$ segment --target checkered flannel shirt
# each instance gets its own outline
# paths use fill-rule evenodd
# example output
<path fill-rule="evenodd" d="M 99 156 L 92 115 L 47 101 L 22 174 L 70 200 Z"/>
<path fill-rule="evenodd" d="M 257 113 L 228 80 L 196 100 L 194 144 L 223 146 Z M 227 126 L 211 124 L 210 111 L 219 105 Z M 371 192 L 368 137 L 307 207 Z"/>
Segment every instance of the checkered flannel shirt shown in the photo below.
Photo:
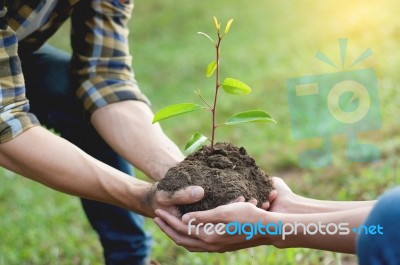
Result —
<path fill-rule="evenodd" d="M 25 95 L 25 85 L 18 55 L 18 51 L 33 51 L 41 47 L 70 16 L 72 25 L 71 42 L 73 51 L 71 65 L 71 73 L 77 76 L 80 85 L 76 89 L 76 95 L 81 102 L 88 118 L 96 110 L 111 103 L 127 100 L 140 100 L 148 103 L 147 99 L 140 91 L 135 80 L 131 66 L 131 57 L 129 53 L 127 24 L 133 8 L 133 0 L 71 0 L 59 0 L 50 15 L 41 27 L 18 43 L 18 39 L 15 32 L 29 25 L 30 21 L 40 10 L 44 5 L 45 0 L 8 0 L 6 7 L 2 9 L 5 0 L 0 0 L 0 143 L 8 141 L 31 127 L 40 124 L 33 113 L 29 113 L 29 102 Z"/>

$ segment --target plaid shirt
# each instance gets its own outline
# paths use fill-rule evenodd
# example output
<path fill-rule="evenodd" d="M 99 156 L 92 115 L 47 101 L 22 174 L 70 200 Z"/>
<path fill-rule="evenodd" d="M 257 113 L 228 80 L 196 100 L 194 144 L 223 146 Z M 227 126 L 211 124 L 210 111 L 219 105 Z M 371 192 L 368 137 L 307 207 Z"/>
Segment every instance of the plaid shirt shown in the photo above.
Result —
<path fill-rule="evenodd" d="M 34 16 L 40 12 L 46 0 L 12 0 L 7 2 L 8 11 L 5 18 L 0 18 L 9 25 L 0 30 L 0 143 L 4 142 L 13 138 L 29 128 L 40 124 L 35 116 L 29 112 L 29 102 L 25 96 L 25 89 L 24 80 L 17 52 L 33 51 L 41 47 L 70 16 L 72 24 L 71 42 L 73 51 L 71 65 L 72 74 L 76 75 L 80 85 L 76 89 L 76 95 L 81 102 L 88 118 L 96 110 L 108 104 L 125 100 L 140 100 L 148 103 L 147 98 L 139 90 L 131 68 L 131 57 L 129 53 L 127 24 L 133 8 L 132 0 L 125 1 L 115 0 L 59 0 L 42 26 L 18 43 L 16 33 L 27 27 Z"/>

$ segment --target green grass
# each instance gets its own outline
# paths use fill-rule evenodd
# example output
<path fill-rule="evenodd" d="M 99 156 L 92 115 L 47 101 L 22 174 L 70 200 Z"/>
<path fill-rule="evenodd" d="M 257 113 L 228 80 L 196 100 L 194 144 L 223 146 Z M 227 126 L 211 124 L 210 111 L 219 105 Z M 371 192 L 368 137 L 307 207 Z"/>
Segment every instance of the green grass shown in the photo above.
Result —
<path fill-rule="evenodd" d="M 179 1 L 160 0 L 156 1 L 137 1 L 131 24 L 131 47 L 135 72 L 142 89 L 151 99 L 154 111 L 173 103 L 197 101 L 192 91 L 200 87 L 206 98 L 212 99 L 212 80 L 204 78 L 204 68 L 212 59 L 213 51 L 207 40 L 197 35 L 196 31 L 213 32 L 211 18 L 214 14 L 223 22 L 232 17 L 236 19 L 223 45 L 222 64 L 222 75 L 236 77 L 249 84 L 253 89 L 253 93 L 245 97 L 232 97 L 221 92 L 218 117 L 222 120 L 238 111 L 256 108 L 266 110 L 278 121 L 277 125 L 267 124 L 222 128 L 217 133 L 217 140 L 230 141 L 237 145 L 245 146 L 267 172 L 284 177 L 294 191 L 304 195 L 322 199 L 352 200 L 357 199 L 374 199 L 386 189 L 400 183 L 400 166 L 398 161 L 400 152 L 400 120 L 398 116 L 400 76 L 397 71 L 400 67 L 399 36 L 400 21 L 396 12 L 400 7 L 400 3 L 394 0 L 382 1 L 316 1 L 308 0 L 280 1 L 276 0 L 266 1 Z M 338 71 L 313 58 L 317 50 L 321 50 L 336 62 L 340 61 L 337 38 L 349 37 L 348 58 L 353 60 L 365 49 L 370 47 L 375 54 L 356 68 L 373 67 L 377 72 L 382 119 L 382 129 L 362 134 L 361 139 L 379 147 L 382 153 L 382 160 L 376 163 L 350 163 L 344 156 L 346 137 L 334 136 L 334 161 L 331 166 L 321 169 L 303 169 L 298 164 L 298 152 L 320 144 L 317 138 L 298 142 L 292 138 L 288 103 L 285 88 L 286 78 Z M 50 190 L 38 184 L 4 171 L 0 180 L 0 265 L 41 264 L 102 264 L 101 249 L 94 233 L 89 226 L 80 208 L 79 200 Z M 163 264 L 177 265 L 194 264 L 230 265 L 239 264 L 340 264 L 341 260 L 354 261 L 355 257 L 314 250 L 300 249 L 277 250 L 272 247 L 263 247 L 222 254 L 208 254 L 190 253 L 174 244 L 149 219 L 145 226 L 154 234 L 155 242 L 152 256 Z M 167 134 L 182 148 L 194 130 L 209 135 L 210 117 L 206 114 L 169 120 L 162 123 Z M 55 45 L 68 50 L 68 25 L 51 41 Z"/>

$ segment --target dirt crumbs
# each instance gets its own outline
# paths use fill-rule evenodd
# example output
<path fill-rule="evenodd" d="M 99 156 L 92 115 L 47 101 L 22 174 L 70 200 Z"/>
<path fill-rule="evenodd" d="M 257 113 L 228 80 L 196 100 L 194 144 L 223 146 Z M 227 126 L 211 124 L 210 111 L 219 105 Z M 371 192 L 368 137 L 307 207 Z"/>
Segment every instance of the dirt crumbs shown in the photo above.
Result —
<path fill-rule="evenodd" d="M 205 191 L 205 195 L 203 199 L 197 203 L 186 205 L 180 205 L 178 208 L 182 214 L 194 211 L 208 210 L 230 202 L 243 195 L 246 200 L 254 198 L 258 201 L 258 208 L 268 198 L 269 194 L 272 190 L 272 182 L 270 177 L 261 169 L 256 164 L 254 159 L 247 154 L 246 150 L 242 147 L 238 148 L 228 143 L 217 143 L 214 147 L 214 153 L 209 146 L 205 146 L 198 151 L 190 155 L 177 166 L 170 169 L 162 180 L 158 184 L 157 189 L 170 192 L 172 196 L 174 191 L 190 186 L 195 185 L 202 186 Z"/>

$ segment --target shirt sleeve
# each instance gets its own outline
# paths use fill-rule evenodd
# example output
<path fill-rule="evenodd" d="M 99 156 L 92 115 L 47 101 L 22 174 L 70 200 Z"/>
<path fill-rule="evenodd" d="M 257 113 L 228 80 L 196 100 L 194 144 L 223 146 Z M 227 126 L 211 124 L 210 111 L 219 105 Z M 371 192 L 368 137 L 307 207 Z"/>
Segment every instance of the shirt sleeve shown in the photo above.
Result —
<path fill-rule="evenodd" d="M 71 66 L 71 71 L 73 75 L 77 77 L 79 84 L 76 91 L 77 96 L 81 102 L 88 118 L 95 110 L 112 103 L 127 100 L 138 100 L 149 103 L 148 99 L 142 94 L 135 80 L 132 68 L 131 69 L 132 58 L 129 53 L 128 34 L 129 33 L 127 23 L 130 18 L 133 7 L 133 0 L 128 0 L 123 3 L 119 0 L 88 0 L 86 1 L 81 1 L 74 7 L 71 18 L 72 24 L 71 42 L 73 51 Z"/>
<path fill-rule="evenodd" d="M 34 126 L 39 124 L 39 122 L 35 116 L 29 112 L 29 102 L 25 95 L 25 85 L 20 62 L 17 52 L 18 50 L 18 42 L 16 34 L 9 26 L 4 29 L 0 29 L 0 143 L 3 143 L 17 136 L 21 133 Z"/>

